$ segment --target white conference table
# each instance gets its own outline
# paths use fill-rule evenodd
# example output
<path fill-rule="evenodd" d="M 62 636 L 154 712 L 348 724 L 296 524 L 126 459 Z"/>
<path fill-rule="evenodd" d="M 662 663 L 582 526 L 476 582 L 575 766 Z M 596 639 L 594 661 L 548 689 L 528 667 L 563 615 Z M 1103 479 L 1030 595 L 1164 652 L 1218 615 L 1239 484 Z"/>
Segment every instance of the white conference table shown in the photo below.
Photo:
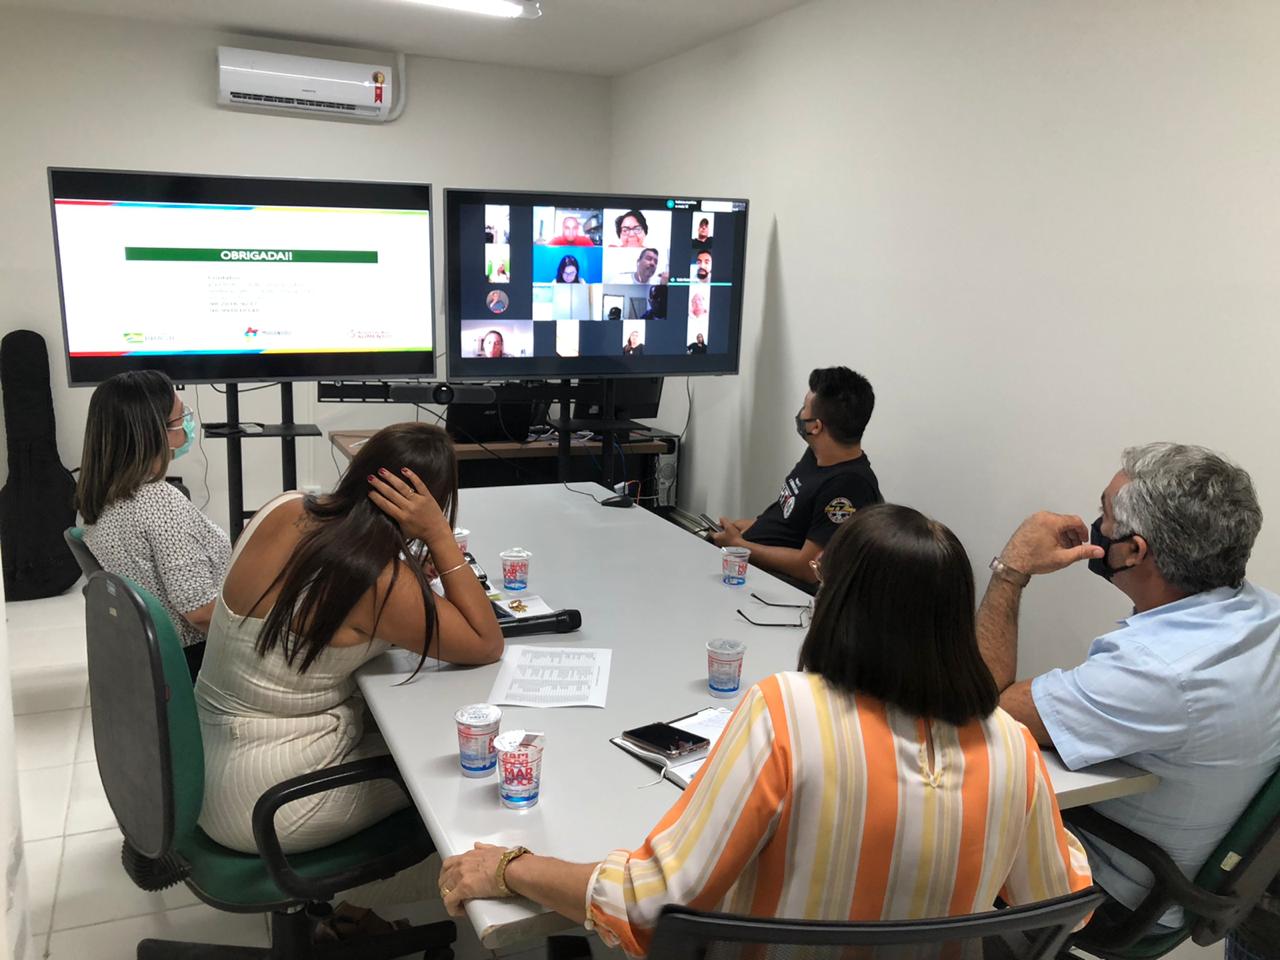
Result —
<path fill-rule="evenodd" d="M 769 609 L 750 598 L 751 590 L 774 602 L 807 603 L 808 595 L 752 567 L 745 588 L 721 584 L 719 550 L 645 510 L 603 508 L 585 496 L 556 485 L 471 488 L 461 492 L 459 525 L 471 529 L 469 547 L 494 584 L 500 583 L 499 552 L 516 545 L 532 551 L 528 594 L 540 596 L 554 608 L 579 608 L 584 622 L 580 632 L 519 639 L 511 643 L 612 648 L 607 708 L 503 708 L 502 727 L 546 732 L 540 802 L 531 810 L 513 811 L 500 805 L 496 776 L 477 780 L 461 776 L 453 715 L 460 705 L 487 701 L 498 667 L 439 667 L 431 660 L 411 682 L 403 683 L 418 657 L 396 650 L 367 664 L 358 681 L 425 823 L 442 857 L 470 850 L 476 841 L 516 846 L 574 861 L 595 862 L 617 847 L 636 848 L 679 795 L 679 789 L 666 781 L 648 787 L 656 772 L 608 741 L 626 728 L 681 716 L 710 705 L 736 705 L 707 693 L 705 642 L 719 636 L 746 641 L 743 688 L 776 672 L 795 669 L 803 629 L 749 625 L 734 612 L 740 606 L 754 619 L 797 622 L 798 610 Z M 525 899 L 472 901 L 467 912 L 484 946 L 494 948 L 555 932 L 572 924 Z M 1044 756 L 1061 806 L 1078 806 L 1152 789 L 1157 778 L 1118 762 L 1071 773 L 1051 751 Z M 604 487 L 580 483 L 574 488 L 605 497 Z"/>

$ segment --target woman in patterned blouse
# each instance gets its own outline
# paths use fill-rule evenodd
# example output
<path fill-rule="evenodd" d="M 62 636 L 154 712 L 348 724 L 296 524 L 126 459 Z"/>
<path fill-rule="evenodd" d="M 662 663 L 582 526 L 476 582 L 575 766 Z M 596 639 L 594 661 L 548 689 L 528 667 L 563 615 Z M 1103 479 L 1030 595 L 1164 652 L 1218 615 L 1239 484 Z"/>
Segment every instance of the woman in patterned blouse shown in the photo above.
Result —
<path fill-rule="evenodd" d="M 228 536 L 164 478 L 171 460 L 186 452 L 194 435 L 194 422 L 167 375 L 157 370 L 120 373 L 99 384 L 90 400 L 76 501 L 86 525 L 84 541 L 104 569 L 132 580 L 154 595 L 164 606 L 180 636 L 193 680 L 198 672 L 217 593 L 224 578 L 232 550 Z"/>
<path fill-rule="evenodd" d="M 634 956 L 645 953 L 661 910 L 667 903 L 755 916 L 834 920 L 887 920 L 957 915 L 990 910 L 998 896 L 1011 905 L 1043 900 L 1087 888 L 1092 881 L 1083 848 L 1064 828 L 1038 747 L 1026 729 L 998 708 L 997 689 L 976 645 L 973 572 L 963 547 L 948 528 L 905 506 L 879 505 L 860 510 L 837 531 L 825 551 L 813 619 L 799 656 L 799 672 L 776 674 L 749 688 L 695 780 L 637 850 L 617 849 L 600 863 L 574 864 L 526 852 L 503 861 L 504 848 L 485 845 L 445 861 L 438 883 L 447 908 L 458 915 L 466 900 L 512 894 L 528 897 L 591 929 Z"/>

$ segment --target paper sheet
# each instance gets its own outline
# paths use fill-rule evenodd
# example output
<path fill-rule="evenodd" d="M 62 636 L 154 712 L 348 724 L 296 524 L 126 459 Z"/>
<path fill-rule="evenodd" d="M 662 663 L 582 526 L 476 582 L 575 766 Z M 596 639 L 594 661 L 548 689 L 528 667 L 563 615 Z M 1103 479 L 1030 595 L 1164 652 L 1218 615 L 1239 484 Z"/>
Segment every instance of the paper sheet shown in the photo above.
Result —
<path fill-rule="evenodd" d="M 528 645 L 507 645 L 488 703 L 543 708 L 551 707 L 584 706 L 605 707 L 611 657 L 611 650 L 588 648 L 562 648 Z"/>

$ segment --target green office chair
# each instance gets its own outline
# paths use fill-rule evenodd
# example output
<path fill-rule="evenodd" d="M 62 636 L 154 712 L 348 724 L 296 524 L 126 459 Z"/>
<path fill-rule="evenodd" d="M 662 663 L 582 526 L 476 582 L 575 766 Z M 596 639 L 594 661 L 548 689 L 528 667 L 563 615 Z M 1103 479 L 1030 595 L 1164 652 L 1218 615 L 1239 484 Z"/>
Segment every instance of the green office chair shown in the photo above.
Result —
<path fill-rule="evenodd" d="M 84 527 L 74 526 L 67 528 L 64 532 L 64 539 L 86 578 L 103 569 L 84 541 Z"/>
<path fill-rule="evenodd" d="M 1156 880 L 1152 890 L 1136 909 L 1113 921 L 1105 910 L 1084 930 L 1069 943 L 1103 960 L 1153 960 L 1164 955 L 1189 938 L 1202 947 L 1218 942 L 1254 909 L 1267 887 L 1280 875 L 1280 770 L 1258 792 L 1192 882 L 1188 880 L 1162 848 L 1086 806 L 1062 812 L 1064 821 L 1120 849 L 1148 867 Z M 1149 934 L 1152 925 L 1171 905 L 1183 907 L 1185 919 L 1181 928 L 1165 934 Z"/>
<path fill-rule="evenodd" d="M 122 577 L 98 570 L 85 588 L 88 667 L 98 767 L 104 789 L 125 838 L 122 860 L 127 873 L 138 886 L 152 892 L 183 881 L 202 901 L 222 911 L 271 914 L 272 947 L 254 948 L 144 940 L 137 947 L 138 960 L 262 958 L 316 960 L 379 960 L 421 953 L 436 960 L 449 960 L 456 929 L 448 921 L 357 940 L 312 944 L 316 919 L 328 913 L 327 904 L 338 892 L 390 876 L 425 859 L 435 848 L 412 806 L 347 839 L 319 850 L 284 857 L 274 826 L 274 815 L 283 804 L 341 786 L 373 779 L 402 780 L 390 757 L 357 761 L 286 781 L 263 794 L 252 813 L 258 855 L 236 852 L 216 844 L 197 826 L 204 786 L 203 751 L 192 686 L 182 648 L 165 611 L 154 598 Z"/>
<path fill-rule="evenodd" d="M 682 906 L 667 906 L 661 911 L 648 956 L 665 960 L 733 960 L 741 957 L 762 960 L 802 957 L 806 960 L 902 960 L 943 960 L 947 958 L 981 958 L 985 960 L 1051 960 L 1066 940 L 1071 930 L 1106 898 L 1093 888 L 1040 903 L 957 917 L 897 921 L 839 922 L 761 918 L 698 911 Z"/>

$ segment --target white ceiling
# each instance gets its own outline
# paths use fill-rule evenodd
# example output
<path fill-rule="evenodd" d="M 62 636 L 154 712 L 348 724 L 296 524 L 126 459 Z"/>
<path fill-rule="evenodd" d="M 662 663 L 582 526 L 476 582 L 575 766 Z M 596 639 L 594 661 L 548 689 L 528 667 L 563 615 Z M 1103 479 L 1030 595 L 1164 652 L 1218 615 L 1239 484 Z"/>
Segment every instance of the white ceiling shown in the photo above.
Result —
<path fill-rule="evenodd" d="M 428 7 L 402 0 L 11 0 L 0 0 L 0 7 L 30 7 L 200 25 L 242 33 L 472 61 L 608 76 L 632 72 L 798 5 L 805 0 L 542 0 L 543 16 L 536 20 L 503 20 Z"/>

